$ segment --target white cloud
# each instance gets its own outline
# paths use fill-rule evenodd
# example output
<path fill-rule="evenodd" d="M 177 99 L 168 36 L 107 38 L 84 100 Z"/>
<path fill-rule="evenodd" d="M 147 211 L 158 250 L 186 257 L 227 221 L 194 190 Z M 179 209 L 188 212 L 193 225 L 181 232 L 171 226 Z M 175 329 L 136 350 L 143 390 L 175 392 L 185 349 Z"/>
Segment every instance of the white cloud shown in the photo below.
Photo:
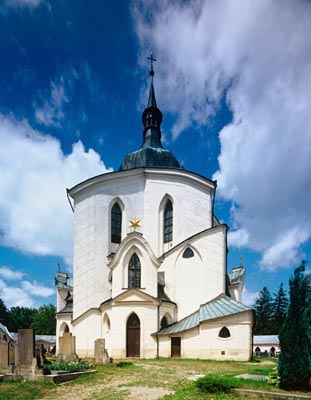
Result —
<path fill-rule="evenodd" d="M 256 298 L 257 298 L 259 293 L 257 292 L 252 292 L 248 290 L 246 286 L 245 286 L 242 293 L 242 303 L 249 306 L 253 306 L 255 302 Z"/>
<path fill-rule="evenodd" d="M 18 306 L 27 307 L 38 307 L 42 304 L 38 300 L 38 298 L 47 298 L 55 295 L 55 288 L 47 287 L 34 281 L 32 283 L 28 281 L 24 280 L 14 284 L 9 284 L 0 279 L 0 297 L 4 302 L 7 308 Z M 24 274 L 19 275 L 19 273 L 8 269 L 4 269 L 5 273 L 0 276 L 7 280 L 12 280 L 16 275 L 16 280 L 20 280 Z"/>
<path fill-rule="evenodd" d="M 81 98 L 81 91 L 86 92 L 86 97 L 93 103 L 101 104 L 103 96 L 99 89 L 97 82 L 97 78 L 89 64 L 81 62 L 75 64 L 65 65 L 62 70 L 61 74 L 57 73 L 50 82 L 48 89 L 42 87 L 36 94 L 34 102 L 33 100 L 34 114 L 37 122 L 42 125 L 60 128 L 68 130 L 68 125 L 72 129 L 71 124 L 75 125 L 77 132 L 80 124 L 84 124 L 87 120 L 88 116 L 81 105 L 84 103 L 83 96 Z M 72 109 L 71 104 L 73 100 L 78 103 L 74 106 L 77 111 L 76 115 L 72 118 Z M 70 118 L 65 117 L 69 111 Z"/>
<path fill-rule="evenodd" d="M 42 297 L 48 297 L 52 296 L 55 292 L 55 289 L 47 287 L 38 283 L 35 280 L 33 283 L 26 281 L 22 281 L 21 284 L 22 289 L 28 294 L 30 295 Z"/>
<path fill-rule="evenodd" d="M 30 307 L 28 308 L 36 307 L 38 306 L 35 300 L 21 288 L 19 287 L 13 287 L 5 286 L 5 287 L 1 289 L 0 294 L 1 299 L 3 300 L 7 308 L 16 307 L 16 306 L 23 307 Z"/>
<path fill-rule="evenodd" d="M 1 268 L 0 266 L 0 277 L 6 280 L 19 280 L 23 278 L 24 275 L 25 274 L 20 271 L 15 271 L 6 266 L 2 266 Z"/>
<path fill-rule="evenodd" d="M 311 141 L 311 115 L 310 111 L 311 71 L 311 6 L 309 1 L 288 1 L 276 2 L 268 0 L 257 1 L 223 0 L 204 2 L 198 0 L 189 3 L 164 1 L 156 3 L 141 0 L 136 2 L 133 13 L 140 42 L 142 60 L 151 48 L 159 60 L 164 60 L 155 75 L 158 97 L 161 101 L 162 108 L 176 114 L 178 118 L 172 133 L 177 136 L 188 126 L 205 126 L 219 107 L 221 98 L 225 96 L 233 115 L 233 121 L 220 132 L 219 169 L 212 178 L 218 180 L 218 195 L 234 204 L 232 211 L 233 224 L 237 232 L 229 235 L 233 245 L 245 246 L 262 253 L 261 267 L 272 270 L 298 262 L 300 247 L 311 235 L 310 221 L 311 209 L 310 155 Z"/>
<path fill-rule="evenodd" d="M 42 107 L 35 105 L 35 117 L 38 122 L 44 125 L 49 126 L 60 126 L 61 121 L 64 119 L 64 113 L 63 108 L 65 103 L 69 102 L 66 92 L 63 75 L 57 83 L 51 81 L 50 96 L 49 100 L 44 100 Z"/>
<path fill-rule="evenodd" d="M 297 227 L 287 231 L 271 246 L 265 251 L 262 258 L 261 263 L 266 269 L 275 270 L 279 262 L 286 253 L 286 259 L 288 263 L 284 264 L 289 266 L 296 263 L 296 255 L 298 251 L 300 244 L 304 242 L 308 238 L 303 230 L 299 229 Z"/>
<path fill-rule="evenodd" d="M 38 5 L 44 1 L 45 0 L 5 0 L 5 6 L 10 7 L 29 7 L 36 8 L 34 7 L 40 6 Z"/>
<path fill-rule="evenodd" d="M 81 141 L 74 144 L 71 153 L 67 155 L 63 154 L 59 141 L 52 137 L 42 135 L 31 127 L 26 120 L 18 121 L 11 117 L 0 115 L 0 137 L 1 143 L 5 144 L 5 151 L 0 152 L 0 166 L 1 170 L 0 179 L 0 219 L 1 223 L 0 240 L 2 245 L 13 247 L 25 252 L 38 255 L 60 255 L 70 262 L 72 250 L 72 214 L 67 200 L 65 188 L 70 187 L 92 176 L 108 171 L 97 153 L 91 149 L 86 152 Z"/>
<path fill-rule="evenodd" d="M 6 286 L 5 282 L 1 279 L 0 280 L 0 294 L 1 292 Z"/>
<path fill-rule="evenodd" d="M 228 245 L 231 246 L 238 247 L 238 248 L 246 246 L 248 244 L 249 236 L 248 232 L 244 229 L 239 229 L 235 231 L 229 231 L 228 234 Z"/>

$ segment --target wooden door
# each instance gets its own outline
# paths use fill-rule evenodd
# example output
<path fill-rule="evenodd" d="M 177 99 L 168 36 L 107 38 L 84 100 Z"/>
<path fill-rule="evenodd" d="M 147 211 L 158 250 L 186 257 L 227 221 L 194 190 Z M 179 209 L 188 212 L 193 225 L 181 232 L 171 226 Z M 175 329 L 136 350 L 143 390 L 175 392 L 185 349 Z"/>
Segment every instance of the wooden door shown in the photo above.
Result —
<path fill-rule="evenodd" d="M 126 349 L 126 353 L 127 357 L 140 357 L 140 321 L 136 314 L 132 313 L 134 314 L 131 314 L 127 322 L 127 330 Z"/>
<path fill-rule="evenodd" d="M 179 337 L 172 337 L 171 340 L 171 357 L 180 357 L 181 355 L 181 338 Z"/>

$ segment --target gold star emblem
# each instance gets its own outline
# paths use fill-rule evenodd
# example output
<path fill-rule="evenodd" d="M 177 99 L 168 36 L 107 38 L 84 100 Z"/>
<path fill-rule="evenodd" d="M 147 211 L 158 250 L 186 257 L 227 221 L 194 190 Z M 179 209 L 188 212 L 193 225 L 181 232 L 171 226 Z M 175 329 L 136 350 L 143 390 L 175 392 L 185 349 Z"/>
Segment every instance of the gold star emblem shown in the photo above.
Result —
<path fill-rule="evenodd" d="M 135 217 L 136 218 L 134 218 L 130 220 L 129 221 L 129 227 L 133 229 L 134 229 L 135 232 L 137 228 L 141 227 L 140 222 L 141 224 L 141 220 L 140 219 Z"/>

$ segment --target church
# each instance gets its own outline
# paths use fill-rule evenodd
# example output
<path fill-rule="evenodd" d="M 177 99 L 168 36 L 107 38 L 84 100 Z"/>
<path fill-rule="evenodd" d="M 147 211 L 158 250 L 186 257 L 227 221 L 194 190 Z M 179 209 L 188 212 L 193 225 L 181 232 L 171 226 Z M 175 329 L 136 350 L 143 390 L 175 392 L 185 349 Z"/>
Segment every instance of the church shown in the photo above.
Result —
<path fill-rule="evenodd" d="M 222 360 L 249 360 L 252 355 L 252 336 L 253 314 L 251 309 L 240 302 L 246 272 L 242 265 L 227 272 L 227 226 L 217 220 L 213 209 L 217 182 L 185 169 L 170 151 L 163 148 L 161 141 L 162 113 L 158 107 L 155 94 L 153 60 L 151 56 L 150 85 L 147 107 L 142 113 L 143 139 L 141 148 L 125 156 L 118 171 L 91 177 L 68 190 L 68 198 L 73 202 L 74 222 L 73 278 L 60 271 L 56 276 L 57 300 L 57 344 L 64 334 L 71 334 L 75 341 L 75 350 L 79 357 L 94 357 L 94 344 L 97 339 L 104 339 L 105 348 L 109 356 L 115 358 L 137 357 L 146 358 L 169 357 L 196 358 Z"/>

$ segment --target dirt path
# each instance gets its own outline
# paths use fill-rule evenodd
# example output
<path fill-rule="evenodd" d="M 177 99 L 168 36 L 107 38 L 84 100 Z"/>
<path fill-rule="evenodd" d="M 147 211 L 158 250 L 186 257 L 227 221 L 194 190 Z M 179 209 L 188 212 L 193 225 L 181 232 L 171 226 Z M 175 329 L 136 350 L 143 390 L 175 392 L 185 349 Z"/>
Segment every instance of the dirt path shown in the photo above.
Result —
<path fill-rule="evenodd" d="M 114 368 L 113 374 L 110 367 L 100 367 L 95 377 L 85 378 L 81 380 L 64 383 L 57 386 L 41 400 L 127 400 L 157 400 L 168 394 L 174 393 L 174 385 L 181 379 L 188 379 L 201 373 L 202 371 L 187 367 L 183 365 L 159 365 L 154 361 L 149 363 L 147 362 L 136 363 L 124 368 Z"/>

